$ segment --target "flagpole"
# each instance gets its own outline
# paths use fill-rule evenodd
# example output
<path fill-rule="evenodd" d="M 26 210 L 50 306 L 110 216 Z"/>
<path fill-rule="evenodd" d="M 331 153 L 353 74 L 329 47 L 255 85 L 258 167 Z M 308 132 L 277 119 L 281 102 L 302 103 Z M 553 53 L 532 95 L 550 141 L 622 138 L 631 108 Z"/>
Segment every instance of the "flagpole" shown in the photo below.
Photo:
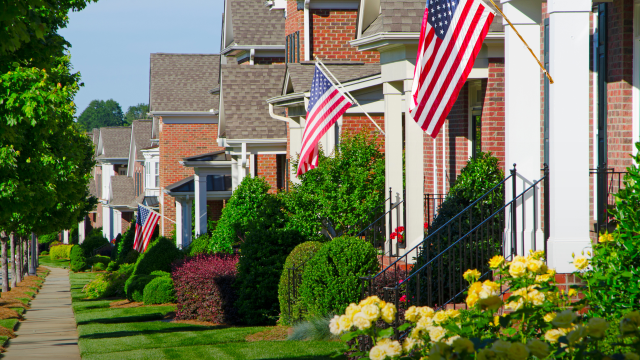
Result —
<path fill-rule="evenodd" d="M 344 94 L 348 96 L 360 109 L 378 129 L 382 134 L 386 136 L 385 132 L 380 128 L 380 127 L 372 118 L 362 107 L 359 103 L 344 87 L 340 82 L 322 62 L 320 58 L 316 55 L 314 55 L 316 59 L 316 60 L 322 67 L 337 83 L 340 87 Z"/>
<path fill-rule="evenodd" d="M 502 11 L 495 3 L 493 0 L 489 0 L 503 17 L 508 23 L 509 25 L 514 31 L 530 52 L 535 59 L 546 76 L 549 80 L 550 84 L 553 84 L 554 82 L 551 76 L 547 71 L 536 55 L 523 38 L 519 33 L 511 22 Z"/>
<path fill-rule="evenodd" d="M 174 221 L 167 217 L 163 215 L 158 212 L 157 212 L 151 208 L 139 203 L 138 204 L 138 205 L 156 213 L 161 217 L 166 219 L 174 223 L 175 224 L 177 224 L 176 221 Z"/>

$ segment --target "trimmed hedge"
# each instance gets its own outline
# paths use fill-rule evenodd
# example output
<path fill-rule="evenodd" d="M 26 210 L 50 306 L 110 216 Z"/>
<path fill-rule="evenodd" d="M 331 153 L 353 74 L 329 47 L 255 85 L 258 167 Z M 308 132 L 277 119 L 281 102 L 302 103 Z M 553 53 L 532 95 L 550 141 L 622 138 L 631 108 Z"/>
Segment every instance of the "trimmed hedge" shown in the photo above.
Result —
<path fill-rule="evenodd" d="M 135 274 L 128 278 L 128 279 L 125 283 L 124 289 L 126 296 L 129 301 L 138 302 L 142 302 L 144 299 L 144 290 L 147 284 L 149 284 L 157 276 L 149 275 L 135 275 Z"/>
<path fill-rule="evenodd" d="M 105 266 L 105 268 L 109 265 L 110 261 L 110 257 L 109 257 L 98 255 L 86 259 L 89 266 L 94 266 L 98 264 L 99 263 Z"/>
<path fill-rule="evenodd" d="M 50 256 L 51 260 L 64 259 L 69 259 L 70 257 L 70 253 L 73 246 L 74 245 L 57 245 L 59 246 L 54 246 L 50 248 Z"/>
<path fill-rule="evenodd" d="M 93 271 L 104 271 L 106 270 L 106 266 L 102 263 L 98 262 L 93 267 Z"/>
<path fill-rule="evenodd" d="M 306 265 L 300 290 L 302 304 L 308 311 L 309 317 L 344 313 L 348 304 L 359 300 L 360 292 L 360 278 L 378 270 L 379 266 L 376 249 L 370 243 L 356 237 L 341 237 L 326 243 Z"/>
<path fill-rule="evenodd" d="M 286 259 L 280 279 L 278 290 L 278 297 L 280 305 L 280 320 L 283 324 L 288 325 L 292 324 L 295 320 L 299 319 L 301 314 L 299 295 L 297 299 L 291 299 L 293 303 L 291 310 L 291 316 L 289 316 L 289 304 L 288 302 L 289 298 L 290 278 L 289 269 L 294 267 L 298 268 L 304 263 L 310 260 L 319 250 L 323 244 L 315 241 L 307 241 L 295 247 Z"/>
<path fill-rule="evenodd" d="M 193 240 L 191 244 L 184 250 L 188 256 L 195 256 L 203 254 L 210 254 L 213 252 L 209 248 L 211 239 L 211 235 L 207 234 L 203 234 Z"/>
<path fill-rule="evenodd" d="M 93 256 L 94 250 L 98 249 L 110 243 L 106 238 L 103 237 L 102 233 L 100 233 L 93 231 L 83 242 L 80 246 L 84 249 L 88 257 Z"/>
<path fill-rule="evenodd" d="M 81 246 L 74 245 L 71 249 L 70 258 L 71 262 L 70 263 L 70 267 L 73 272 L 80 272 L 86 270 L 90 266 L 88 263 L 85 251 Z"/>
<path fill-rule="evenodd" d="M 124 259 L 122 262 L 122 264 L 134 264 L 136 263 L 138 258 L 139 258 L 140 253 L 138 251 L 134 250 L 130 250 L 124 258 Z"/>
<path fill-rule="evenodd" d="M 53 233 L 47 234 L 39 236 L 38 236 L 37 240 L 39 244 L 51 244 L 51 243 L 59 240 L 59 235 L 58 231 Z"/>
<path fill-rule="evenodd" d="M 177 309 L 176 318 L 183 320 L 197 320 L 228 324 L 237 322 L 239 318 L 235 304 L 237 297 L 236 291 L 233 285 L 236 279 L 237 271 L 238 256 L 217 254 L 215 255 L 200 255 L 186 260 L 175 266 L 172 275 L 176 295 Z"/>
<path fill-rule="evenodd" d="M 148 246 L 147 250 L 140 255 L 135 265 L 133 275 L 146 275 L 150 274 L 154 271 L 159 270 L 167 272 L 171 272 L 171 264 L 176 260 L 182 258 L 182 252 L 176 248 L 175 243 L 171 240 L 161 236 L 157 241 Z"/>
<path fill-rule="evenodd" d="M 173 280 L 169 277 L 165 276 L 159 276 L 154 279 L 146 285 L 143 291 L 143 300 L 146 305 L 158 304 L 175 303 L 176 299 Z"/>

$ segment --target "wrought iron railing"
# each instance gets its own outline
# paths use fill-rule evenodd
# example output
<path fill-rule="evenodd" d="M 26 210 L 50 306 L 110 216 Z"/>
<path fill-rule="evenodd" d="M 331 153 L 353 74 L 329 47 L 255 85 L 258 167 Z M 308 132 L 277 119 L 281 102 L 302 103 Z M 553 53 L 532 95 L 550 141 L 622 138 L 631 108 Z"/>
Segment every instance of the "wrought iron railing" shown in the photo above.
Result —
<path fill-rule="evenodd" d="M 596 211 L 596 218 L 595 231 L 597 235 L 609 230 L 608 227 L 610 220 L 610 211 L 615 205 L 615 195 L 620 189 L 624 188 L 624 177 L 627 173 L 627 171 L 617 171 L 613 168 L 608 168 L 605 166 L 594 169 L 590 169 L 590 175 L 595 175 L 594 185 L 597 190 L 597 195 L 595 200 L 594 198 L 594 211 Z"/>
<path fill-rule="evenodd" d="M 539 223 L 539 202 L 540 192 L 544 190 L 544 249 L 546 253 L 546 241 L 548 237 L 548 188 L 549 182 L 548 167 L 543 168 L 544 176 L 539 180 L 533 182 L 519 194 L 515 193 L 517 174 L 515 166 L 510 175 L 443 225 L 432 229 L 422 242 L 411 249 L 376 275 L 362 278 L 361 297 L 376 295 L 385 300 L 394 302 L 399 310 L 414 305 L 426 305 L 441 309 L 450 304 L 463 304 L 463 295 L 468 287 L 462 276 L 467 269 L 477 268 L 482 274 L 481 279 L 487 279 L 492 275 L 487 263 L 492 256 L 501 254 L 508 258 L 519 253 L 524 255 L 525 239 L 530 236 L 531 244 L 529 249 L 537 250 Z M 512 196 L 510 201 L 495 204 L 500 195 L 504 195 L 505 185 L 510 179 L 512 188 Z M 525 235 L 523 225 L 528 221 L 532 223 L 528 227 L 529 235 Z M 376 283 L 392 284 L 383 287 L 375 286 Z M 504 231 L 507 220 L 509 224 L 508 231 Z M 532 212 L 533 220 L 526 216 Z M 410 270 L 404 277 L 402 271 Z M 398 318 L 394 326 L 399 325 Z"/>
<path fill-rule="evenodd" d="M 384 203 L 377 208 L 381 213 L 374 221 L 362 229 L 356 236 L 362 238 L 371 243 L 374 247 L 383 251 L 383 256 L 397 256 L 399 249 L 406 248 L 406 238 L 397 236 L 393 239 L 388 235 L 395 231 L 398 227 L 403 227 L 406 222 L 406 207 L 404 199 L 404 190 L 402 199 L 398 198 L 396 202 L 393 202 L 393 193 L 391 188 L 389 188 L 389 196 Z M 388 204 L 389 209 L 385 212 L 384 210 Z"/>
<path fill-rule="evenodd" d="M 302 278 L 307 262 L 314 256 L 310 256 L 297 266 L 293 266 L 287 269 L 287 305 L 284 310 L 286 314 L 284 314 L 289 323 L 292 323 L 303 320 L 303 316 L 306 312 L 306 309 L 299 307 L 296 310 L 296 306 L 300 297 L 299 294 L 299 290 L 302 283 Z"/>
<path fill-rule="evenodd" d="M 429 225 L 436 217 L 438 213 L 438 210 L 444 201 L 447 195 L 445 194 L 424 194 L 424 205 L 425 223 Z"/>

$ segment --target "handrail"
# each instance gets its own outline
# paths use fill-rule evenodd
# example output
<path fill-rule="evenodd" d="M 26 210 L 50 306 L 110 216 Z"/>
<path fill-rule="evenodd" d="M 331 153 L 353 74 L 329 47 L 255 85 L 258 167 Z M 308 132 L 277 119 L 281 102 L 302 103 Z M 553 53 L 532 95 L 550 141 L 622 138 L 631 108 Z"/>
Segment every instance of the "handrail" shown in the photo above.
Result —
<path fill-rule="evenodd" d="M 513 176 L 513 173 L 504 179 L 499 183 L 479 198 L 473 202 L 463 210 L 440 227 L 436 229 L 431 233 L 425 237 L 422 241 L 409 250 L 404 253 L 407 254 L 416 249 L 433 236 L 437 234 L 438 230 L 447 226 L 455 220 L 456 220 L 464 213 L 475 205 L 482 200 L 491 193 L 497 188 L 502 185 Z M 403 257 L 399 257 L 398 259 L 374 276 L 372 279 L 374 279 L 396 264 Z"/>
<path fill-rule="evenodd" d="M 364 229 L 357 234 L 356 237 L 361 236 L 361 234 L 367 230 L 376 223 L 387 215 L 392 211 L 397 208 L 400 204 L 404 203 L 404 199 L 394 204 L 393 204 L 391 208 L 378 218 L 372 222 Z M 387 198 L 386 202 L 390 198 Z"/>

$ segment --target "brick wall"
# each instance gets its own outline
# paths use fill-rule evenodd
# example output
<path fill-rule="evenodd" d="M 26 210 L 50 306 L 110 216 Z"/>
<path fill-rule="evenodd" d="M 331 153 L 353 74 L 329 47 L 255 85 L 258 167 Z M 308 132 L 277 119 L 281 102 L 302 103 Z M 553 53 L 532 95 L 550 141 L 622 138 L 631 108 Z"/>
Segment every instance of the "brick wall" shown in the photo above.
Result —
<path fill-rule="evenodd" d="M 134 213 L 132 211 L 130 212 L 122 212 L 121 215 L 121 234 L 124 234 L 130 228 Z"/>
<path fill-rule="evenodd" d="M 222 213 L 222 209 L 223 209 L 225 205 L 225 201 L 223 200 L 208 200 L 207 203 L 207 216 L 208 220 L 214 221 L 218 221 L 220 218 Z M 213 229 L 208 229 L 211 230 Z"/>
<path fill-rule="evenodd" d="M 300 30 L 300 59 L 304 61 L 304 53 L 305 49 L 304 40 L 304 10 L 297 10 L 297 1 L 287 1 L 287 12 L 286 10 L 287 17 L 285 21 L 285 37 Z"/>
<path fill-rule="evenodd" d="M 160 161 L 159 169 L 160 187 L 161 190 L 167 186 L 194 174 L 193 169 L 184 167 L 178 163 L 186 157 L 222 150 L 225 150 L 217 145 L 218 124 L 166 124 L 160 119 L 159 153 Z M 163 215 L 175 221 L 175 199 L 165 194 L 161 191 L 161 211 Z M 173 228 L 172 223 L 161 218 L 161 234 L 167 237 Z"/>
<path fill-rule="evenodd" d="M 381 151 L 384 151 L 384 136 L 367 116 L 351 115 L 343 115 L 341 133 L 341 137 L 345 134 L 354 134 L 364 132 L 373 137 L 377 136 L 377 142 L 381 149 Z M 384 115 L 372 115 L 373 119 L 384 132 Z"/>
<path fill-rule="evenodd" d="M 275 154 L 258 154 L 257 157 L 256 176 L 265 178 L 271 187 L 268 193 L 276 193 L 278 189 L 277 186 L 277 163 Z"/>
<path fill-rule="evenodd" d="M 103 226 L 102 217 L 102 203 L 98 202 L 96 209 L 96 212 L 93 212 L 89 214 L 90 223 L 92 228 L 98 228 Z"/>
<path fill-rule="evenodd" d="M 505 85 L 504 62 L 504 58 L 489 58 L 489 76 L 486 82 L 483 82 L 484 98 L 482 116 L 482 151 L 486 152 L 491 151 L 500 161 L 500 165 L 504 170 L 505 154 Z"/>

